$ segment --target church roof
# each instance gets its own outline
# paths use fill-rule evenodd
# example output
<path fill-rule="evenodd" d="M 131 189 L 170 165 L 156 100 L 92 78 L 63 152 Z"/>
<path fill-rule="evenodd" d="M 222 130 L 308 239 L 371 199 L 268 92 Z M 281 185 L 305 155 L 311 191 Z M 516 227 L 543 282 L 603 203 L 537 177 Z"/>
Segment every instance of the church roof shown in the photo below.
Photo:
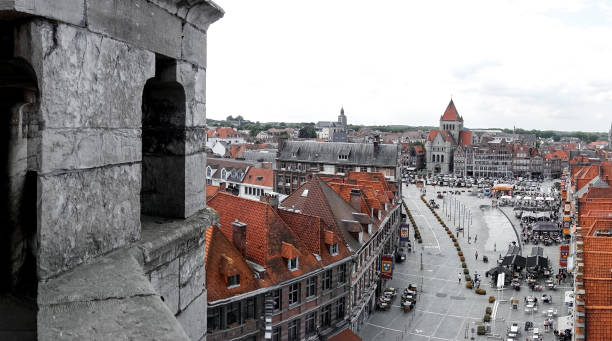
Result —
<path fill-rule="evenodd" d="M 451 99 L 443 115 L 440 120 L 445 121 L 463 121 L 463 118 L 459 115 L 452 99 Z"/>

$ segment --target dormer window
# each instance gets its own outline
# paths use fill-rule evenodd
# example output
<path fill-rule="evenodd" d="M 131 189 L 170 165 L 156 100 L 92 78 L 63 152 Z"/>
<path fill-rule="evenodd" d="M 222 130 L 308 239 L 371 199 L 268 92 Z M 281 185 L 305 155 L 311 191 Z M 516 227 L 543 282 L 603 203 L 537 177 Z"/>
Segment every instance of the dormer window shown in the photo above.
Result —
<path fill-rule="evenodd" d="M 225 179 L 223 180 L 227 179 L 227 171 L 224 169 L 222 169 L 221 174 L 221 179 Z"/>
<path fill-rule="evenodd" d="M 299 268 L 299 264 L 298 259 L 297 257 L 293 258 L 288 259 L 288 268 L 290 271 L 294 271 L 298 269 Z"/>
<path fill-rule="evenodd" d="M 212 175 L 212 171 L 211 167 L 207 167 L 206 174 L 207 177 L 211 177 Z"/>
<path fill-rule="evenodd" d="M 227 285 L 228 289 L 230 288 L 234 288 L 240 286 L 240 276 L 239 274 L 235 274 L 227 277 Z"/>
<path fill-rule="evenodd" d="M 329 245 L 330 249 L 330 253 L 333 257 L 334 256 L 338 255 L 338 244 L 336 243 Z"/>

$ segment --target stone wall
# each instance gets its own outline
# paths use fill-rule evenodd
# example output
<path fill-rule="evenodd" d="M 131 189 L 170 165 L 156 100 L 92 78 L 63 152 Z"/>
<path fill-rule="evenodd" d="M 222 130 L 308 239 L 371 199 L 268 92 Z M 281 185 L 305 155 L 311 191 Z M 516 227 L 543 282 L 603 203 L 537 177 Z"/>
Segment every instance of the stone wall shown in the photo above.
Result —
<path fill-rule="evenodd" d="M 196 341 L 206 337 L 206 301 L 204 255 L 204 232 L 214 219 L 214 214 L 205 209 L 205 120 L 206 34 L 209 25 L 223 15 L 223 11 L 209 0 L 56 0 L 5 0 L 0 5 L 0 24 L 14 30 L 13 53 L 0 52 L 0 63 L 5 58 L 25 61 L 34 72 L 36 96 L 17 115 L 17 122 L 10 132 L 17 138 L 8 144 L 14 149 L 15 162 L 12 170 L 19 178 L 6 180 L 13 195 L 8 200 L 18 206 L 23 201 L 28 174 L 33 174 L 35 199 L 30 212 L 35 219 L 35 237 L 19 239 L 15 249 L 29 243 L 34 250 L 39 288 L 45 295 L 39 298 L 39 329 L 44 330 L 43 338 L 71 337 L 101 327 L 95 324 L 108 319 L 121 328 L 138 328 L 138 320 L 123 324 L 124 317 L 106 300 L 117 300 L 129 310 L 157 314 L 165 326 L 175 326 L 164 314 L 170 313 L 171 320 L 180 322 L 184 329 L 172 334 L 178 338 L 183 334 Z M 144 277 L 151 282 L 145 299 L 127 295 L 112 297 L 112 286 L 122 284 L 111 281 L 109 291 L 85 296 L 87 314 L 103 313 L 105 318 L 88 320 L 85 329 L 71 322 L 70 311 L 54 311 L 54 305 L 79 306 L 83 303 L 71 296 L 49 303 L 47 289 L 53 287 L 60 291 L 73 287 L 77 296 L 89 289 L 81 285 L 90 272 L 83 269 L 119 262 L 117 255 L 126 255 L 126 249 L 135 254 Z M 142 95 L 150 82 L 174 83 L 181 95 L 172 98 L 172 108 L 167 107 L 168 101 Z M 153 103 L 160 110 L 168 110 L 169 120 L 149 129 L 143 118 L 143 108 Z M 9 225 L 18 233 L 23 233 L 20 221 Z M 116 335 L 139 335 L 137 329 Z M 134 293 L 142 287 L 140 283 L 131 283 Z M 156 218 L 143 217 L 143 212 Z"/>

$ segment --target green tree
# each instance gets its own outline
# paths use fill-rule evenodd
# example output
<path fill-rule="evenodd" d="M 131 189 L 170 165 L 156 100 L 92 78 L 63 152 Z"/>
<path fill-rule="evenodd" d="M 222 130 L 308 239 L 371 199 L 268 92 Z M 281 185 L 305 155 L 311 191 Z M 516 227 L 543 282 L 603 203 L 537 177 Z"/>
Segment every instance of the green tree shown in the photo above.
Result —
<path fill-rule="evenodd" d="M 232 115 L 230 115 L 226 117 L 226 121 L 229 121 L 234 119 Z"/>
<path fill-rule="evenodd" d="M 303 138 L 316 138 L 316 129 L 311 125 L 306 125 L 299 130 L 298 137 Z"/>

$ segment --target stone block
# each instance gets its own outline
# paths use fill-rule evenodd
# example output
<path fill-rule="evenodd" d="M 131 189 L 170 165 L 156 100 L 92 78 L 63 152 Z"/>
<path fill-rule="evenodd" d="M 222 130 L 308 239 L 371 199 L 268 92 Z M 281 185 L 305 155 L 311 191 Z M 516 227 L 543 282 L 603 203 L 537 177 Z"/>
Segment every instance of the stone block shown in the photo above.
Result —
<path fill-rule="evenodd" d="M 77 169 L 98 167 L 111 164 L 140 162 L 142 150 L 141 143 L 141 130 L 132 128 L 126 129 L 110 129 L 90 128 L 88 129 L 46 129 L 42 131 L 42 160 L 39 172 L 45 173 L 57 170 Z"/>
<path fill-rule="evenodd" d="M 185 185 L 184 178 L 185 156 L 176 156 L 152 155 L 144 154 L 142 162 L 142 183 L 141 206 L 143 214 L 157 216 L 181 218 L 185 217 Z"/>
<path fill-rule="evenodd" d="M 25 15 L 33 15 L 48 18 L 67 23 L 79 26 L 83 26 L 85 22 L 84 0 L 55 0 L 51 1 L 45 0 L 2 0 L 0 3 L 0 16 L 7 17 L 13 16 L 17 17 Z"/>
<path fill-rule="evenodd" d="M 39 201 L 38 205 L 39 239 L 39 251 L 38 264 L 39 278 L 44 279 L 67 270 L 91 258 L 128 244 L 140 238 L 140 164 L 131 164 L 76 171 L 60 174 L 39 175 Z"/>
<path fill-rule="evenodd" d="M 197 153 L 185 156 L 185 192 L 184 201 L 185 215 L 190 216 L 203 209 L 207 206 L 205 200 L 206 198 L 206 179 L 204 175 L 206 167 L 206 153 Z"/>
<path fill-rule="evenodd" d="M 153 77 L 155 69 L 155 58 L 153 53 L 136 48 L 119 41 L 90 32 L 85 29 L 67 25 L 42 21 L 33 21 L 30 25 L 32 44 L 39 43 L 41 47 L 33 46 L 29 49 L 43 56 L 25 56 L 33 61 L 33 66 L 38 77 L 40 92 L 40 114 L 47 128 L 141 128 L 141 106 L 143 89 L 147 79 Z M 101 4 L 110 3 L 106 1 L 94 1 Z M 27 52 L 19 50 L 23 55 Z"/>
<path fill-rule="evenodd" d="M 193 341 L 198 341 L 205 338 L 207 329 L 207 296 L 205 290 L 201 295 L 196 298 L 193 302 L 176 316 L 178 321 L 181 325 L 189 338 Z"/>
<path fill-rule="evenodd" d="M 173 314 L 177 314 L 179 311 L 179 260 L 175 259 L 169 263 L 161 266 L 150 272 L 151 283 L 153 287 L 163 298 L 163 300 Z"/>
<path fill-rule="evenodd" d="M 135 296 L 118 299 L 112 298 L 98 301 L 76 302 L 40 307 L 37 318 L 38 330 L 38 340 L 46 341 L 65 340 L 166 340 L 171 341 L 190 340 L 181 325 L 158 296 Z M 202 304 L 206 308 L 206 301 Z"/>
<path fill-rule="evenodd" d="M 203 243 L 196 248 L 183 255 L 181 255 L 179 259 L 180 269 L 179 267 L 180 278 L 179 282 L 180 286 L 180 309 L 183 310 L 195 300 L 205 289 L 205 266 L 204 262 L 205 256 L 205 244 Z"/>
<path fill-rule="evenodd" d="M 181 55 L 182 20 L 156 5 L 144 0 L 109 0 L 105 1 L 87 1 L 88 26 L 92 31 L 102 33 L 148 50 L 176 59 L 180 59 Z"/>
<path fill-rule="evenodd" d="M 190 24 L 185 24 L 183 27 L 183 31 L 181 45 L 181 55 L 182 59 L 206 69 L 207 51 L 207 35 Z"/>

